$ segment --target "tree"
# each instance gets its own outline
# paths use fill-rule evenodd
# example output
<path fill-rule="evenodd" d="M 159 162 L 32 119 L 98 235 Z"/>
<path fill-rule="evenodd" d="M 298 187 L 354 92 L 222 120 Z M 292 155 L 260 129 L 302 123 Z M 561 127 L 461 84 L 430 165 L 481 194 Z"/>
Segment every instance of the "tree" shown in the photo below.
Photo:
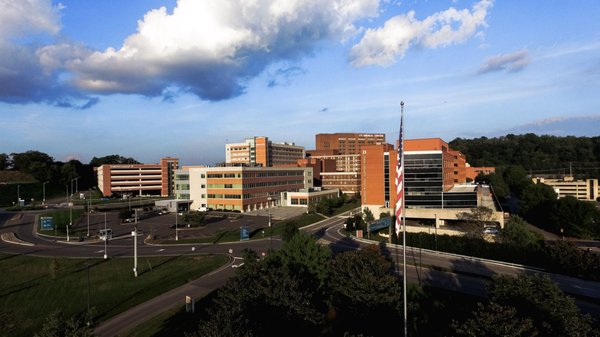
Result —
<path fill-rule="evenodd" d="M 531 319 L 517 316 L 517 311 L 514 307 L 501 305 L 494 302 L 484 305 L 478 302 L 477 310 L 472 313 L 472 317 L 467 320 L 464 323 L 454 326 L 458 336 L 473 337 L 529 337 L 537 336 L 538 332 L 535 328 Z"/>
<path fill-rule="evenodd" d="M 369 208 L 364 208 L 363 211 L 364 216 L 364 220 L 367 222 L 370 222 L 374 220 L 374 216 L 372 212 L 371 212 Z"/>
<path fill-rule="evenodd" d="M 48 170 L 54 163 L 54 159 L 50 156 L 44 153 L 37 151 L 29 151 L 22 153 L 11 153 L 13 170 L 15 170 L 31 174 L 37 181 L 46 181 L 48 177 Z"/>
<path fill-rule="evenodd" d="M 561 137 L 545 135 L 539 136 L 530 133 L 522 135 L 516 135 L 510 134 L 502 137 L 492 138 L 481 137 L 470 140 L 458 138 L 449 143 L 452 148 L 465 154 L 472 166 L 521 165 L 526 171 L 533 170 L 542 170 L 546 171 L 560 167 L 564 167 L 565 163 L 572 163 L 578 167 L 578 173 L 588 178 L 600 178 L 600 173 L 597 169 L 597 164 L 600 160 L 600 137 L 575 137 L 571 136 Z"/>
<path fill-rule="evenodd" d="M 518 247 L 537 246 L 539 247 L 540 243 L 544 238 L 539 234 L 530 230 L 526 228 L 527 223 L 522 218 L 517 216 L 513 216 L 505 225 L 503 230 L 501 230 L 499 237 L 501 242 L 512 245 Z"/>
<path fill-rule="evenodd" d="M 539 217 L 537 214 L 539 211 L 543 212 L 547 212 L 548 208 L 557 198 L 556 192 L 550 186 L 540 183 L 536 183 L 527 186 L 523 189 L 519 199 L 519 214 L 528 218 L 535 219 Z"/>
<path fill-rule="evenodd" d="M 296 221 L 287 221 L 284 225 L 284 227 L 282 235 L 282 239 L 285 243 L 286 242 L 290 241 L 292 237 L 299 233 L 299 230 L 298 225 Z"/>
<path fill-rule="evenodd" d="M 61 183 L 64 185 L 70 185 L 72 181 L 76 178 L 80 177 L 79 171 L 82 166 L 82 165 L 79 161 L 75 160 L 72 160 L 62 165 L 61 170 Z M 75 190 L 72 191 L 75 192 Z"/>
<path fill-rule="evenodd" d="M 90 166 L 94 167 L 98 167 L 105 164 L 140 164 L 138 161 L 132 158 L 125 157 L 118 155 L 114 154 L 98 158 L 97 157 L 93 157 L 89 164 Z"/>
<path fill-rule="evenodd" d="M 468 236 L 477 237 L 482 237 L 484 225 L 491 222 L 493 217 L 493 210 L 487 207 L 483 206 L 479 206 L 475 208 L 471 208 L 470 212 L 460 212 L 456 214 L 457 218 L 466 222 L 466 230 Z"/>
<path fill-rule="evenodd" d="M 398 317 L 401 309 L 402 297 L 402 290 L 394 271 L 393 263 L 384 256 L 375 244 L 358 251 L 349 251 L 338 254 L 334 259 L 331 266 L 331 272 L 332 304 L 341 324 L 351 331 L 365 331 L 368 326 L 370 334 L 379 335 L 385 331 L 389 331 L 389 327 L 385 323 L 376 327 L 370 326 L 374 321 L 385 322 Z"/>
<path fill-rule="evenodd" d="M 511 165 L 506 168 L 503 173 L 503 177 L 511 192 L 516 194 L 517 196 L 521 196 L 522 191 L 530 185 L 534 183 L 527 177 L 527 173 L 523 167 L 519 165 Z"/>
<path fill-rule="evenodd" d="M 63 311 L 59 309 L 50 313 L 46 318 L 41 330 L 35 333 L 33 337 L 62 337 L 66 336 L 73 337 L 90 337 L 94 336 L 91 326 L 86 323 L 91 321 L 90 313 L 83 315 L 75 316 L 65 319 Z"/>
<path fill-rule="evenodd" d="M 363 227 L 364 223 L 363 217 L 362 213 L 356 213 L 351 217 L 346 220 L 346 230 L 351 231 L 356 229 L 360 229 Z"/>
<path fill-rule="evenodd" d="M 562 292 L 556 284 L 552 282 L 548 276 L 529 276 L 524 274 L 517 277 L 509 276 L 497 276 L 489 286 L 489 300 L 485 306 L 486 310 L 495 305 L 516 309 L 516 317 L 531 320 L 533 326 L 540 336 L 593 336 L 598 334 L 593 332 L 591 316 L 580 313 L 573 299 Z M 496 327 L 501 330 L 501 325 Z"/>
<path fill-rule="evenodd" d="M 316 212 L 319 213 L 329 216 L 333 214 L 334 204 L 331 199 L 322 198 L 317 204 L 316 207 Z"/>
<path fill-rule="evenodd" d="M 8 169 L 9 163 L 9 156 L 5 153 L 0 153 L 0 170 L 4 170 Z"/>
<path fill-rule="evenodd" d="M 255 263 L 245 263 L 243 267 L 238 269 L 235 276 L 227 281 L 224 287 L 217 290 L 215 300 L 208 309 L 208 319 L 202 322 L 194 336 L 306 336 L 317 335 L 324 322 L 328 307 L 325 294 L 331 258 L 329 249 L 316 243 L 315 239 L 307 234 L 299 233 L 283 245 L 282 249 L 273 252 Z M 281 329 L 281 322 L 285 322 L 285 328 Z M 247 253 L 244 258 L 251 258 Z"/>
<path fill-rule="evenodd" d="M 582 250 L 572 242 L 565 240 L 558 240 L 545 242 L 544 247 L 544 254 L 547 270 L 595 281 L 600 281 L 600 254 Z"/>
<path fill-rule="evenodd" d="M 559 233 L 560 229 L 564 229 L 564 234 L 570 236 L 581 238 L 589 238 L 600 234 L 600 211 L 591 203 L 578 200 L 571 196 L 567 196 L 556 201 L 550 215 L 549 223 L 552 231 Z"/>
<path fill-rule="evenodd" d="M 497 169 L 497 172 L 486 175 L 481 174 L 476 177 L 476 181 L 485 183 L 491 185 L 492 189 L 496 196 L 500 199 L 505 199 L 510 197 L 510 190 L 501 173 L 503 169 Z"/>
<path fill-rule="evenodd" d="M 281 261 L 295 277 L 306 282 L 316 282 L 319 288 L 323 287 L 327 280 L 328 276 L 331 256 L 331 252 L 328 248 L 318 244 L 313 236 L 305 233 L 298 233 L 285 243 L 283 247 L 278 251 Z"/>

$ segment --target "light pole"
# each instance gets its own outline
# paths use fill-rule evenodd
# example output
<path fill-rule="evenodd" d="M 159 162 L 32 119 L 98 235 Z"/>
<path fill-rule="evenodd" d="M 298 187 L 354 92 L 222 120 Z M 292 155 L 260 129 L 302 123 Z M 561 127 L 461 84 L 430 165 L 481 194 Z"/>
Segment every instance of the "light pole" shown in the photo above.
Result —
<path fill-rule="evenodd" d="M 271 214 L 270 209 L 271 197 L 269 197 L 267 198 L 268 202 L 268 223 L 270 235 L 270 250 L 272 250 L 272 231 Z"/>
<path fill-rule="evenodd" d="M 20 207 L 20 185 L 17 185 L 17 203 Z"/>
<path fill-rule="evenodd" d="M 437 214 L 434 214 L 435 218 L 434 220 L 435 234 L 434 236 L 435 240 L 435 248 L 436 252 L 438 250 L 437 247 L 437 233 L 438 221 Z"/>
<path fill-rule="evenodd" d="M 176 219 L 175 226 L 175 240 L 178 241 L 178 209 L 178 204 L 176 204 L 175 221 Z"/>
<path fill-rule="evenodd" d="M 134 278 L 138 276 L 137 269 L 137 259 L 138 261 L 137 254 L 137 235 L 138 237 L 137 228 L 138 217 L 137 213 L 138 209 L 135 209 L 135 213 L 134 232 L 133 231 L 134 239 L 134 266 L 133 270 L 134 274 Z"/>
<path fill-rule="evenodd" d="M 69 232 L 69 228 L 72 224 L 72 202 L 70 196 L 69 198 L 69 207 L 70 221 L 66 229 L 67 239 L 67 241 L 70 241 Z"/>
<path fill-rule="evenodd" d="M 43 196 L 42 203 L 44 206 L 45 202 L 45 184 L 49 183 L 48 182 L 48 181 L 44 182 L 43 183 Z"/>
<path fill-rule="evenodd" d="M 108 258 L 107 251 L 107 243 L 108 237 L 107 228 L 107 224 L 106 211 L 104 214 L 104 227 L 105 231 L 104 236 L 104 259 L 106 259 Z"/>
<path fill-rule="evenodd" d="M 88 202 L 87 223 L 87 237 L 91 236 L 90 235 L 89 228 L 90 224 L 90 220 L 91 204 L 91 188 L 89 188 L 89 194 L 88 198 L 89 198 Z"/>

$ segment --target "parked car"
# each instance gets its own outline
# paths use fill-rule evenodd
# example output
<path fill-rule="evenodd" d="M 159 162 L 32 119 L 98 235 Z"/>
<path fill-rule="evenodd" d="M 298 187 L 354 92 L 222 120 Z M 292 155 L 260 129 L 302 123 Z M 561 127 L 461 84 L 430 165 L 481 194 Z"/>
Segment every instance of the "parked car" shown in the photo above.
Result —
<path fill-rule="evenodd" d="M 484 228 L 483 233 L 486 234 L 498 234 L 499 232 L 497 228 L 491 227 L 486 227 L 488 228 Z"/>

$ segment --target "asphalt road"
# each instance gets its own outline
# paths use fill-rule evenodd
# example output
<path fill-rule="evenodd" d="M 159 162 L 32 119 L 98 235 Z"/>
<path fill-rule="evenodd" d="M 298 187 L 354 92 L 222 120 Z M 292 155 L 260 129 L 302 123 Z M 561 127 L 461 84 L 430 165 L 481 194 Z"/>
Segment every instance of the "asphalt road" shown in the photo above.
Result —
<path fill-rule="evenodd" d="M 138 256 L 167 256 L 189 254 L 217 253 L 231 255 L 230 264 L 216 271 L 128 310 L 102 323 L 95 330 L 98 336 L 118 336 L 157 314 L 178 305 L 183 305 L 185 296 L 198 298 L 223 285 L 227 279 L 233 275 L 236 269 L 231 267 L 234 263 L 234 259 L 242 249 L 249 248 L 259 252 L 267 251 L 271 244 L 275 250 L 280 247 L 281 241 L 277 239 L 266 239 L 217 244 L 153 245 L 144 244 L 138 239 Z M 538 270 L 517 265 L 407 247 L 406 251 L 407 273 L 407 282 L 433 286 L 479 296 L 485 296 L 486 292 L 485 285 L 491 276 L 498 274 L 543 273 Z M 58 241 L 35 234 L 35 213 L 27 213 L 17 214 L 0 212 L 0 233 L 12 232 L 18 238 L 31 245 L 16 244 L 0 241 L 0 251 L 12 254 L 23 254 L 39 256 L 53 256 L 102 258 L 106 249 L 103 241 Z M 302 229 L 318 238 L 320 243 L 329 245 L 336 252 L 364 247 L 368 245 L 377 244 L 396 261 L 398 271 L 402 271 L 403 251 L 402 246 L 383 244 L 367 240 L 353 238 L 343 235 L 341 229 L 345 216 L 336 216 Z M 582 311 L 590 313 L 596 317 L 600 317 L 600 307 L 597 303 L 600 298 L 600 283 L 587 281 L 561 275 L 544 273 L 554 280 L 562 290 L 578 297 L 577 302 Z M 131 225 L 121 225 L 117 218 L 107 220 L 121 238 L 108 241 L 106 248 L 109 257 L 133 257 L 133 239 L 129 233 Z M 95 213 L 90 220 L 91 227 L 104 227 L 104 214 Z M 159 230 L 174 231 L 163 224 L 148 222 L 149 227 L 160 226 Z M 264 220 L 256 217 L 257 227 Z M 594 299 L 596 303 L 582 300 L 586 298 Z M 170 222 L 170 218 L 161 218 L 161 221 Z M 436 269 L 428 268 L 435 265 Z"/>

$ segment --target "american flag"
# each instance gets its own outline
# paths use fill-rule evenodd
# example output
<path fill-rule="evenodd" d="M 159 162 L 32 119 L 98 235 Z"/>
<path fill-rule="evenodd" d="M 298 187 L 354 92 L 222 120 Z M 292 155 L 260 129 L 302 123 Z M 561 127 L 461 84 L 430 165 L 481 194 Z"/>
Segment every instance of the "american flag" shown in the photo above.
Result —
<path fill-rule="evenodd" d="M 398 146 L 397 164 L 396 171 L 396 181 L 395 179 L 396 187 L 396 206 L 395 210 L 396 220 L 395 229 L 397 237 L 401 230 L 401 219 L 403 214 L 404 208 L 404 183 L 403 179 L 404 174 L 403 135 L 403 109 L 405 103 L 401 102 L 401 116 Z"/>

